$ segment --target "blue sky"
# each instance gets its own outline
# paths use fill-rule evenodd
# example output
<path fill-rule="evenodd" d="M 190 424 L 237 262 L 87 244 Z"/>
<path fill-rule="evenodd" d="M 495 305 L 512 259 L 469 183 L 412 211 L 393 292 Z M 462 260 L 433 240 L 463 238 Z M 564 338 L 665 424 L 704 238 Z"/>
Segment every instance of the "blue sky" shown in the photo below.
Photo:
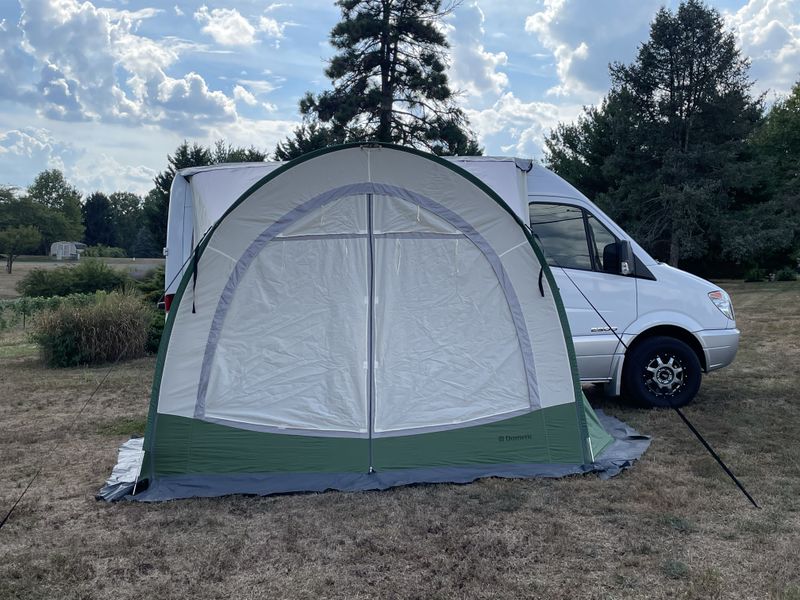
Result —
<path fill-rule="evenodd" d="M 297 101 L 306 90 L 319 91 L 329 86 L 322 71 L 332 51 L 326 40 L 340 13 L 331 0 L 225 0 L 0 0 L 0 184 L 27 186 L 43 168 L 60 168 L 83 192 L 126 190 L 144 194 L 152 185 L 152 177 L 166 166 L 166 156 L 184 139 L 210 144 L 216 139 L 270 150 L 298 124 Z M 649 23 L 660 6 L 677 7 L 676 0 L 463 0 L 446 25 L 451 47 L 451 79 L 487 153 L 542 158 L 542 138 L 560 121 L 573 121 L 583 105 L 597 103 L 608 88 L 607 63 L 632 60 L 638 44 L 647 39 Z M 757 90 L 771 98 L 785 93 L 800 76 L 800 0 L 715 0 L 709 3 L 721 12 L 751 62 Z"/>

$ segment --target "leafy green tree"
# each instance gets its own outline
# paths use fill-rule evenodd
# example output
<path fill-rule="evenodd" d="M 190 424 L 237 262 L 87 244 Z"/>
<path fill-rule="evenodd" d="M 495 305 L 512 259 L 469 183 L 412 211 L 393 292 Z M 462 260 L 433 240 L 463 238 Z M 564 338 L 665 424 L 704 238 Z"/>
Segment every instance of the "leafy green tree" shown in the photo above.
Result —
<path fill-rule="evenodd" d="M 128 256 L 133 256 L 133 249 L 141 223 L 143 217 L 142 198 L 130 192 L 115 192 L 109 196 L 112 218 L 116 234 L 116 242 L 119 247 L 123 248 Z"/>
<path fill-rule="evenodd" d="M 76 188 L 69 184 L 60 170 L 56 169 L 42 171 L 27 190 L 27 196 L 32 200 L 63 215 L 64 221 L 63 240 L 68 241 L 77 241 L 82 239 L 84 230 L 82 225 L 81 200 L 81 194 Z M 59 240 L 46 240 L 50 242 Z"/>
<path fill-rule="evenodd" d="M 726 255 L 737 262 L 775 268 L 789 264 L 792 252 L 800 250 L 800 81 L 793 86 L 789 95 L 775 102 L 767 114 L 761 126 L 752 137 L 750 150 L 758 167 L 748 174 L 749 189 L 747 194 L 738 199 L 736 210 L 731 212 L 723 230 L 723 245 Z"/>
<path fill-rule="evenodd" d="M 11 274 L 14 259 L 21 254 L 36 252 L 41 241 L 41 234 L 38 229 L 32 226 L 16 226 L 0 230 L 0 253 L 5 254 L 6 264 L 6 273 Z"/>
<path fill-rule="evenodd" d="M 316 132 L 303 127 L 295 131 L 295 137 L 276 149 L 276 156 L 293 155 L 292 145 L 310 147 L 309 141 L 319 144 L 335 141 L 356 141 L 373 140 L 420 147 L 441 154 L 478 154 L 480 150 L 463 111 L 457 105 L 446 74 L 449 45 L 442 29 L 443 20 L 457 3 L 443 4 L 441 0 L 337 0 L 343 18 L 332 30 L 329 41 L 337 51 L 324 73 L 332 80 L 333 88 L 316 96 L 309 91 L 300 102 L 300 110 L 309 128 L 318 121 Z"/>
<path fill-rule="evenodd" d="M 612 89 L 599 107 L 587 109 L 576 124 L 559 126 L 547 140 L 547 165 L 579 186 L 632 232 L 650 251 L 676 265 L 683 260 L 707 256 L 720 246 L 722 217 L 739 194 L 746 193 L 748 176 L 754 167 L 746 142 L 759 123 L 763 110 L 762 99 L 752 97 L 748 62 L 737 48 L 733 34 L 725 30 L 721 15 L 698 0 L 686 0 L 673 13 L 663 7 L 652 22 L 649 40 L 641 46 L 634 62 L 629 65 L 615 64 L 611 66 Z"/>
<path fill-rule="evenodd" d="M 41 232 L 41 241 L 39 247 L 31 252 L 41 254 L 47 254 L 50 244 L 55 241 L 75 239 L 70 235 L 75 232 L 74 225 L 69 224 L 63 213 L 55 208 L 51 208 L 42 203 L 35 201 L 28 196 L 18 196 L 12 189 L 6 188 L 0 191 L 0 230 L 20 226 L 34 226 Z"/>
<path fill-rule="evenodd" d="M 83 220 L 85 229 L 84 242 L 89 246 L 101 245 L 114 247 L 117 243 L 117 237 L 111 202 L 107 196 L 100 192 L 95 192 L 88 197 L 82 207 Z"/>

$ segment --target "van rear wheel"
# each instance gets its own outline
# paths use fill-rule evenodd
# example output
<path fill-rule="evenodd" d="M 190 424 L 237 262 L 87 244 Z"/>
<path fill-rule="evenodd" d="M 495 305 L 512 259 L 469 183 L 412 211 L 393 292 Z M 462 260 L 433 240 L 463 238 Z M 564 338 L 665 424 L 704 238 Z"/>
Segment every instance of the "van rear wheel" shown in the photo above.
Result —
<path fill-rule="evenodd" d="M 637 345 L 626 356 L 623 374 L 623 383 L 627 395 L 639 403 L 651 407 L 682 407 L 689 403 L 696 395 L 700 387 L 702 372 L 700 362 L 696 354 L 686 343 L 671 337 L 657 336 L 648 339 Z"/>

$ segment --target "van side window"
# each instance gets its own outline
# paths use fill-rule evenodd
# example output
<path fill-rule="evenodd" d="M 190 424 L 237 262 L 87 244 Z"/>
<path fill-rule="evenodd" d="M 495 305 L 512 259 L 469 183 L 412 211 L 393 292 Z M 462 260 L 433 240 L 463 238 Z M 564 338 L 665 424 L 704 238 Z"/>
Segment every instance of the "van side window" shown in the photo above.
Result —
<path fill-rule="evenodd" d="M 583 212 L 580 208 L 557 204 L 529 203 L 530 223 L 533 233 L 543 250 L 549 265 L 573 269 L 592 270 L 592 259 L 590 255 Z"/>
<path fill-rule="evenodd" d="M 590 213 L 587 212 L 587 222 L 591 233 L 590 244 L 590 248 L 593 253 L 596 270 L 614 274 L 618 274 L 619 268 L 619 261 L 617 253 L 617 238 L 600 222 Z"/>

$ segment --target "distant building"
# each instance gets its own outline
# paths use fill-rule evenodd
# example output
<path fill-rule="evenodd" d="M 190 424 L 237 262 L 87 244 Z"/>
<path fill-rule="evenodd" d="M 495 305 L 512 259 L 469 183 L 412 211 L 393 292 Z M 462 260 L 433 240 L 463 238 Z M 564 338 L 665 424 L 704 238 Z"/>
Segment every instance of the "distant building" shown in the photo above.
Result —
<path fill-rule="evenodd" d="M 50 256 L 54 257 L 58 260 L 79 260 L 81 252 L 87 247 L 85 243 L 77 242 L 60 241 L 51 244 L 50 252 Z"/>

